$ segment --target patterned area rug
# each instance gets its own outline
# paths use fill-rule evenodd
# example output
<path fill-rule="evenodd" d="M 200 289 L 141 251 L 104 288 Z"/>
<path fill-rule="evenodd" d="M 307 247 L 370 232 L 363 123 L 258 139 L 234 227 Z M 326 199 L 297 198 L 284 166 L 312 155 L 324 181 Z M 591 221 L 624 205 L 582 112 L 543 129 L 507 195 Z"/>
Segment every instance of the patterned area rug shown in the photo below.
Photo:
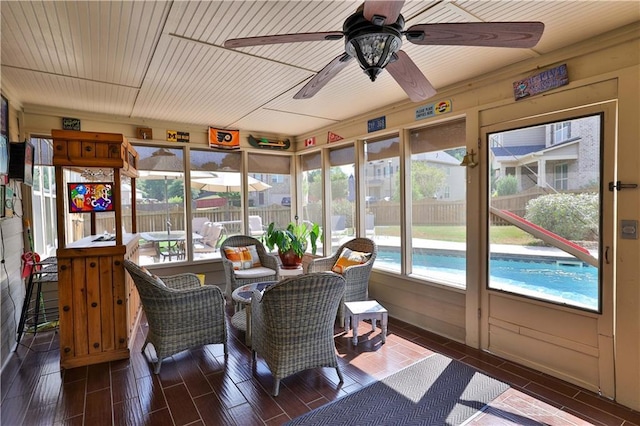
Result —
<path fill-rule="evenodd" d="M 287 425 L 451 425 L 460 425 L 480 411 L 491 401 L 508 389 L 508 385 L 487 376 L 467 365 L 438 354 L 434 354 L 426 359 L 412 365 L 380 381 L 376 382 L 340 399 L 309 412 L 287 423 Z"/>

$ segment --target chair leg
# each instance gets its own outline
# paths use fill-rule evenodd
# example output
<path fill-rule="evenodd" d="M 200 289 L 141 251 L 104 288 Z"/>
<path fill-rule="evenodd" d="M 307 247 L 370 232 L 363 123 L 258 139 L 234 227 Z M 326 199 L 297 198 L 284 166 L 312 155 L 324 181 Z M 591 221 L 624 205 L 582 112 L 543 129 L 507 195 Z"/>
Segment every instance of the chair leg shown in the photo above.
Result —
<path fill-rule="evenodd" d="M 145 340 L 145 342 L 142 347 L 141 352 L 144 353 L 145 351 L 145 349 L 149 342 L 147 341 L 149 340 Z"/>
<path fill-rule="evenodd" d="M 277 397 L 279 393 L 280 379 L 275 379 L 274 384 L 273 396 L 276 397 Z"/>
<path fill-rule="evenodd" d="M 162 361 L 163 360 L 159 358 L 155 366 L 154 373 L 155 374 L 159 374 L 161 367 Z"/>

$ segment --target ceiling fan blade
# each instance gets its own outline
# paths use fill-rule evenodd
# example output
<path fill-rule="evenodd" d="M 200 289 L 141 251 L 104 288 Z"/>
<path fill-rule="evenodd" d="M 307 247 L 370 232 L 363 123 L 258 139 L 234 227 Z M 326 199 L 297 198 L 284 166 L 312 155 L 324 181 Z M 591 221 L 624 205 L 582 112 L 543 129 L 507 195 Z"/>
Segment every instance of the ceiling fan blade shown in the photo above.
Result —
<path fill-rule="evenodd" d="M 400 1 L 396 0 L 367 0 L 364 4 L 363 16 L 376 25 L 388 25 L 396 22 L 404 4 L 404 0 Z"/>
<path fill-rule="evenodd" d="M 415 44 L 424 45 L 453 45 L 499 47 L 524 48 L 533 48 L 541 38 L 544 28 L 544 23 L 540 22 L 471 22 L 469 23 L 447 23 L 419 24 L 411 27 L 404 32 L 407 40 Z"/>
<path fill-rule="evenodd" d="M 255 46 L 274 44 L 300 42 L 334 40 L 338 40 L 343 37 L 343 33 L 340 31 L 335 31 L 331 32 L 299 33 L 292 34 L 272 35 L 241 38 L 225 40 L 224 47 L 229 48 L 233 48 Z"/>
<path fill-rule="evenodd" d="M 294 99 L 307 99 L 312 97 L 334 77 L 353 59 L 350 55 L 343 53 L 335 58 L 319 72 L 299 91 L 294 95 Z"/>
<path fill-rule="evenodd" d="M 425 100 L 435 95 L 436 91 L 435 89 L 416 65 L 403 50 L 396 52 L 397 60 L 390 62 L 385 68 L 407 94 L 413 102 L 417 102 Z"/>

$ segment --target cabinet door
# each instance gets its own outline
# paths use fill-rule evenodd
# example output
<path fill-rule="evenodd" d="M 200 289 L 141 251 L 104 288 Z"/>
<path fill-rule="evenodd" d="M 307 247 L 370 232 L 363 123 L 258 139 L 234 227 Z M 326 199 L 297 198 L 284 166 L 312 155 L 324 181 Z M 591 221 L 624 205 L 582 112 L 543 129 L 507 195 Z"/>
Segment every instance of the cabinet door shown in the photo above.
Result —
<path fill-rule="evenodd" d="M 112 281 L 113 273 L 112 256 L 103 256 L 99 258 L 99 270 L 101 317 L 101 331 L 102 351 L 108 351 L 116 349 L 114 329 L 115 330 L 113 309 L 114 303 L 114 298 Z"/>
<path fill-rule="evenodd" d="M 71 259 L 58 259 L 58 280 L 60 327 L 59 331 L 60 337 L 60 354 L 63 361 L 73 357 L 75 353 L 74 348 L 74 330 L 73 297 L 73 287 L 71 278 L 72 274 L 71 263 Z"/>
<path fill-rule="evenodd" d="M 123 261 L 121 257 L 113 257 L 113 267 L 112 265 L 113 275 L 114 303 L 113 310 L 115 324 L 116 340 L 116 347 L 119 349 L 124 349 L 128 347 L 129 331 L 127 302 L 128 296 L 125 281 L 125 273 Z"/>
<path fill-rule="evenodd" d="M 102 352 L 102 326 L 101 322 L 102 318 L 101 311 L 109 307 L 103 305 L 109 304 L 101 300 L 100 270 L 99 257 L 87 257 L 85 262 L 86 278 L 85 284 L 86 288 L 87 333 L 88 345 L 88 353 L 91 354 Z"/>

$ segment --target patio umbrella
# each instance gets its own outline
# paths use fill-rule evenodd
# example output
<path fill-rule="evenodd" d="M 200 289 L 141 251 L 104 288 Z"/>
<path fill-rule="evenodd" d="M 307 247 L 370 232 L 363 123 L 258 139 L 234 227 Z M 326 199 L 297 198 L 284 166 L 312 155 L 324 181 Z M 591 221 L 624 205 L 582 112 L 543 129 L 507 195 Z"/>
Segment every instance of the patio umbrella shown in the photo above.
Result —
<path fill-rule="evenodd" d="M 241 174 L 238 172 L 221 172 L 215 171 L 215 177 L 202 178 L 200 177 L 192 177 L 191 187 L 196 189 L 213 192 L 241 192 Z M 248 187 L 249 191 L 263 191 L 272 187 L 271 186 L 261 181 L 250 176 L 247 176 L 248 182 Z"/>
<path fill-rule="evenodd" d="M 138 163 L 139 177 L 146 179 L 160 179 L 164 180 L 165 201 L 167 205 L 167 218 L 166 222 L 167 228 L 169 234 L 171 229 L 170 214 L 170 207 L 168 201 L 168 183 L 169 179 L 176 179 L 184 176 L 184 167 L 183 160 L 176 155 L 171 150 L 164 148 L 159 148 L 148 157 L 141 159 Z M 193 170 L 190 177 L 210 178 L 217 176 L 211 172 Z"/>

